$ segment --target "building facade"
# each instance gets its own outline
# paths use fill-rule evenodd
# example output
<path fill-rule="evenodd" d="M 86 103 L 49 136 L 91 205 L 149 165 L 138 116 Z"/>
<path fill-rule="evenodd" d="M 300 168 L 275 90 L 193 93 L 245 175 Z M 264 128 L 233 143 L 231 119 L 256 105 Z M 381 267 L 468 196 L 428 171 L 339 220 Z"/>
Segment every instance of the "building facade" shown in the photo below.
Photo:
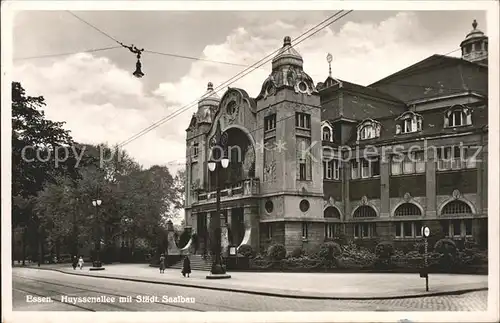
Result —
<path fill-rule="evenodd" d="M 472 239 L 484 246 L 487 242 L 487 191 L 488 95 L 487 38 L 474 21 L 472 30 L 461 44 L 462 58 L 434 55 L 368 86 L 362 86 L 328 76 L 325 81 L 316 84 L 303 69 L 303 59 L 291 45 L 290 37 L 285 37 L 283 46 L 272 62 L 272 70 L 256 98 L 251 98 L 244 89 L 230 88 L 221 98 L 216 94 L 211 83 L 187 129 L 186 206 L 186 226 L 197 233 L 202 249 L 209 244 L 210 216 L 215 210 L 215 178 L 206 165 L 212 156 L 216 128 L 225 133 L 224 150 L 230 160 L 229 168 L 220 171 L 223 246 L 249 244 L 256 252 L 276 243 L 284 244 L 289 253 L 298 247 L 307 249 L 342 235 L 370 243 L 375 239 L 399 242 L 412 242 L 421 238 L 421 226 L 428 225 L 433 233 L 459 240 Z"/>

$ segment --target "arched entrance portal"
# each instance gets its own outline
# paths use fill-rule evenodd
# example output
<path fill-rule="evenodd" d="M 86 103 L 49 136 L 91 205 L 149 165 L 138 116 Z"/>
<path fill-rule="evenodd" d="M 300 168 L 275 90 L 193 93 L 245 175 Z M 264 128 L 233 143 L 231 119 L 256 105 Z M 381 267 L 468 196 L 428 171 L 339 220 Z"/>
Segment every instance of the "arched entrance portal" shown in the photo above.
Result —
<path fill-rule="evenodd" d="M 229 159 L 229 166 L 225 169 L 219 169 L 219 186 L 221 189 L 238 187 L 242 187 L 242 182 L 246 179 L 255 177 L 255 149 L 248 134 L 240 128 L 233 127 L 226 130 L 221 137 L 226 137 L 224 144 L 225 151 L 224 153 Z M 243 240 L 245 234 L 244 215 L 244 211 L 242 207 L 235 207 L 222 210 L 227 222 L 229 243 L 233 245 L 239 245 Z M 209 186 L 211 191 L 216 191 L 215 180 L 216 172 L 209 172 Z M 214 158 L 220 158 L 220 150 L 214 149 L 213 154 Z"/>
<path fill-rule="evenodd" d="M 254 148 L 247 134 L 242 130 L 238 128 L 229 128 L 223 133 L 227 140 L 225 144 L 225 154 L 230 160 L 229 165 L 227 169 L 221 169 L 219 173 L 219 184 L 221 188 L 230 187 L 236 185 L 245 179 L 255 177 L 255 153 Z M 210 173 L 209 181 L 210 189 L 215 191 L 215 173 Z M 217 158 L 219 154 L 216 149 L 213 154 Z"/>

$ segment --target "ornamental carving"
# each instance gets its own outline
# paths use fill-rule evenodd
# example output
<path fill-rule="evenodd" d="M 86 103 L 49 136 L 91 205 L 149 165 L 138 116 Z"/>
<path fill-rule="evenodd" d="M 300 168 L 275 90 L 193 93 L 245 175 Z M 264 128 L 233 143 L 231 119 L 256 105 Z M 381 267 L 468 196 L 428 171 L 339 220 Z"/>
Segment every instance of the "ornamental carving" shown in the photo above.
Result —
<path fill-rule="evenodd" d="M 361 199 L 361 203 L 362 205 L 366 205 L 368 204 L 368 200 L 367 196 L 363 196 Z"/>
<path fill-rule="evenodd" d="M 246 150 L 244 158 L 243 169 L 245 173 L 245 175 L 247 178 L 252 171 L 254 167 L 255 163 L 255 153 L 252 145 L 249 145 Z"/>
<path fill-rule="evenodd" d="M 410 194 L 411 193 L 406 192 L 408 193 L 405 193 L 403 198 L 405 202 L 409 202 L 412 198 Z"/>
<path fill-rule="evenodd" d="M 334 206 L 335 202 L 334 198 L 331 196 L 326 200 L 324 200 L 324 207 L 330 206 Z"/>
<path fill-rule="evenodd" d="M 453 198 L 455 199 L 459 199 L 461 196 L 461 192 L 457 189 L 455 189 L 452 193 Z"/>
<path fill-rule="evenodd" d="M 198 190 L 199 188 L 200 190 L 200 179 L 198 179 L 194 180 L 191 184 L 191 189 L 194 191 Z"/>
<path fill-rule="evenodd" d="M 275 161 L 271 161 L 264 169 L 264 182 L 274 182 L 276 179 L 276 163 Z"/>

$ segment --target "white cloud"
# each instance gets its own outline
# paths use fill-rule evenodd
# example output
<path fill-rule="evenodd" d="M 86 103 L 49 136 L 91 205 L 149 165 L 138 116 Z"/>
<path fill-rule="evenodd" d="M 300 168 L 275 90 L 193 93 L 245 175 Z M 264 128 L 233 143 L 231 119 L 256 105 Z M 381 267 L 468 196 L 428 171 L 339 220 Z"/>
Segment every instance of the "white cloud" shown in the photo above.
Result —
<path fill-rule="evenodd" d="M 202 61 L 193 62 L 188 72 L 177 81 L 159 84 L 154 93 L 145 93 L 141 80 L 133 77 L 130 72 L 119 68 L 106 58 L 96 58 L 89 54 L 78 54 L 57 62 L 50 66 L 42 67 L 27 63 L 15 67 L 15 76 L 25 87 L 30 95 L 44 95 L 48 104 L 47 115 L 50 119 L 67 122 L 67 128 L 71 130 L 76 140 L 90 143 L 107 142 L 111 144 L 121 142 L 163 117 L 203 95 L 210 80 L 216 87 L 245 68 Z M 435 53 L 444 53 L 459 47 L 457 40 L 446 40 L 431 43 L 437 47 L 431 48 L 422 41 L 430 37 L 413 13 L 399 13 L 378 24 L 370 23 L 347 22 L 348 16 L 335 24 L 344 23 L 337 33 L 327 28 L 298 45 L 297 50 L 303 55 L 305 71 L 317 82 L 323 81 L 328 75 L 327 52 L 333 53 L 334 58 L 332 65 L 333 76 L 345 80 L 366 85 L 408 66 Z M 202 52 L 205 59 L 249 65 L 282 46 L 283 37 L 299 35 L 312 26 L 300 27 L 293 25 L 293 21 L 266 21 L 260 24 L 253 21 L 243 26 L 236 28 L 220 44 L 207 44 Z M 195 106 L 179 116 L 134 141 L 125 147 L 137 160 L 147 166 L 154 164 L 167 164 L 174 168 L 184 167 L 185 153 L 185 131 Z M 263 82 L 272 70 L 269 62 L 261 68 L 235 82 L 230 86 L 243 88 L 253 97 L 257 96 Z"/>

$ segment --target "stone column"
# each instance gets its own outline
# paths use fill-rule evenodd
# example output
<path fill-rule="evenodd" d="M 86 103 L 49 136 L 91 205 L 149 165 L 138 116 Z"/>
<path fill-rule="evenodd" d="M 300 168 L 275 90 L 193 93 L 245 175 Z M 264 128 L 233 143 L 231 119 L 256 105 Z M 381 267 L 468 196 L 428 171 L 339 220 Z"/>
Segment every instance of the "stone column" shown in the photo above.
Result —
<path fill-rule="evenodd" d="M 350 195 L 349 190 L 350 190 L 349 186 L 351 177 L 351 171 L 350 162 L 344 162 L 343 165 L 344 165 L 343 170 L 343 185 L 344 191 L 343 189 L 344 209 L 344 217 L 343 221 L 348 221 L 346 220 L 350 219 L 351 209 Z"/>
<path fill-rule="evenodd" d="M 426 209 L 425 216 L 432 217 L 436 217 L 436 159 L 435 155 L 436 151 L 432 149 L 427 149 L 427 143 L 426 141 L 425 146 L 427 150 L 426 167 Z"/>
<path fill-rule="evenodd" d="M 380 176 L 381 202 L 380 217 L 390 217 L 390 197 L 389 193 L 390 171 L 390 163 L 385 160 L 380 159 Z"/>

